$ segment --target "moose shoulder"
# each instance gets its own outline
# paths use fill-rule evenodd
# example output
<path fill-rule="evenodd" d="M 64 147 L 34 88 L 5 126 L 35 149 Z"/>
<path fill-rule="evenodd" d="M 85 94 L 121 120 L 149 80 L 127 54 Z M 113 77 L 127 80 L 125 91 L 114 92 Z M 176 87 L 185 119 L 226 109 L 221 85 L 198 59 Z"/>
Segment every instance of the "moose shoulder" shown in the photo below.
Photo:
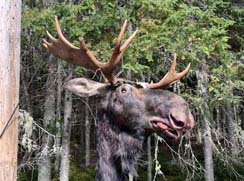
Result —
<path fill-rule="evenodd" d="M 123 25 L 113 52 L 111 58 L 106 63 L 102 63 L 95 58 L 91 52 L 87 48 L 82 37 L 80 40 L 80 48 L 76 47 L 69 42 L 62 33 L 56 16 L 55 23 L 58 34 L 58 40 L 48 33 L 50 43 L 44 40 L 44 46 L 52 53 L 56 56 L 61 58 L 68 62 L 79 65 L 94 71 L 99 71 L 107 78 L 107 83 L 100 83 L 84 78 L 76 78 L 65 83 L 65 87 L 77 95 L 83 97 L 98 95 L 100 102 L 98 113 L 97 130 L 97 136 L 98 142 L 97 147 L 98 157 L 96 171 L 96 180 L 107 181 L 117 181 L 128 180 L 130 174 L 136 178 L 137 174 L 135 167 L 136 162 L 142 153 L 148 136 L 153 133 L 162 134 L 170 138 L 175 139 L 179 138 L 181 130 L 191 129 L 194 125 L 194 120 L 187 103 L 183 98 L 162 88 L 167 86 L 182 78 L 188 72 L 190 65 L 187 66 L 185 70 L 179 73 L 175 72 L 176 62 L 176 57 L 174 54 L 172 65 L 168 73 L 157 83 L 147 84 L 143 84 L 145 87 L 133 82 L 116 78 L 112 74 L 115 67 L 119 62 L 123 53 L 136 34 L 135 31 L 122 45 L 122 40 L 126 27 L 126 21 Z"/>

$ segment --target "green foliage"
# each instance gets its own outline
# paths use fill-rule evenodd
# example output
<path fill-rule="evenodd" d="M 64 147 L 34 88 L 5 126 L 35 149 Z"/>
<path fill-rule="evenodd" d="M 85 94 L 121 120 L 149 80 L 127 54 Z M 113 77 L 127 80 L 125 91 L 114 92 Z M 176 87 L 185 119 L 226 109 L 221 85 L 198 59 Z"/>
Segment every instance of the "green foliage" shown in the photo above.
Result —
<path fill-rule="evenodd" d="M 37 180 L 38 174 L 37 169 L 36 171 L 33 167 L 33 170 L 23 170 L 20 172 L 18 172 L 17 181 L 28 181 L 33 180 L 33 181 Z"/>
<path fill-rule="evenodd" d="M 187 77 L 184 81 L 184 85 L 180 85 L 183 97 L 187 99 L 192 108 L 198 107 L 203 102 L 203 98 L 197 92 L 197 86 L 196 73 L 201 67 L 203 60 L 206 61 L 206 71 L 208 75 L 208 104 L 213 107 L 225 104 L 226 100 L 235 104 L 239 103 L 243 95 L 234 92 L 244 89 L 244 67 L 243 63 L 244 49 L 244 8 L 232 3 L 231 1 L 193 0 L 184 1 L 176 0 L 149 0 L 125 1 L 125 5 L 119 10 L 117 5 L 117 1 L 107 0 L 100 1 L 88 0 L 82 0 L 80 4 L 72 5 L 65 1 L 65 3 L 57 3 L 47 8 L 44 8 L 38 4 L 33 8 L 27 7 L 32 2 L 28 0 L 25 7 L 22 12 L 22 59 L 25 64 L 29 64 L 35 70 L 40 68 L 40 74 L 44 76 L 47 71 L 47 66 L 44 62 L 48 54 L 46 50 L 42 47 L 42 39 L 47 38 L 46 33 L 47 30 L 55 36 L 57 35 L 54 25 L 54 16 L 57 15 L 64 35 L 75 45 L 79 46 L 78 37 L 83 36 L 89 48 L 100 61 L 107 61 L 110 57 L 118 35 L 122 21 L 126 19 L 129 21 L 130 31 L 139 30 L 138 34 L 124 54 L 122 64 L 125 76 L 129 71 L 133 73 L 132 79 L 140 81 L 141 77 L 145 77 L 146 81 L 152 80 L 157 81 L 166 73 L 171 63 L 171 54 L 177 52 L 178 70 L 182 70 L 188 63 L 192 64 L 191 70 Z M 95 168 L 88 168 L 81 171 L 78 167 L 72 164 L 70 170 L 70 180 L 94 180 Z M 180 180 L 177 176 L 179 169 L 168 164 L 168 160 L 160 160 L 161 164 L 165 162 L 165 172 L 169 173 L 168 180 Z M 43 87 L 43 77 L 36 77 L 35 87 Z M 74 71 L 79 75 L 87 74 L 83 68 L 76 67 Z M 28 135 L 24 135 L 22 144 L 29 149 L 28 144 Z M 216 170 L 218 177 L 221 172 L 217 167 Z M 128 37 L 131 32 L 127 32 L 124 38 Z M 169 157 L 164 155 L 166 159 Z"/>
<path fill-rule="evenodd" d="M 73 163 L 72 162 L 70 166 L 69 179 L 71 181 L 78 181 L 76 180 L 83 181 L 93 181 L 95 177 L 95 168 L 93 167 L 86 167 L 82 169 L 77 166 Z"/>
<path fill-rule="evenodd" d="M 232 181 L 239 180 L 238 177 L 237 173 L 240 175 L 238 176 L 242 176 L 244 175 L 244 171 L 243 167 L 237 164 L 234 164 L 233 166 L 233 170 L 234 168 L 235 172 L 231 172 L 229 168 L 229 165 L 223 164 L 223 162 L 219 160 L 215 160 L 215 164 L 216 163 L 214 168 L 216 177 L 217 179 L 215 180 L 220 181 Z"/>
<path fill-rule="evenodd" d="M 229 46 L 227 43 L 228 39 L 227 28 L 235 23 L 229 19 L 220 17 L 215 14 L 216 4 L 212 5 L 213 7 L 206 10 L 202 10 L 198 7 L 191 7 L 183 2 L 175 0 L 157 1 L 148 1 L 143 0 L 136 1 L 126 5 L 123 9 L 123 15 L 122 19 L 129 19 L 131 23 L 140 30 L 136 38 L 124 56 L 124 66 L 127 70 L 131 70 L 136 73 L 148 70 L 152 70 L 157 73 L 161 71 L 157 68 L 161 68 L 163 72 L 167 71 L 168 66 L 161 66 L 163 58 L 163 63 L 169 65 L 169 58 L 164 55 L 169 52 L 176 52 L 178 56 L 179 67 L 184 67 L 187 63 L 192 62 L 197 66 L 201 61 L 202 58 L 209 58 L 208 64 L 213 65 L 213 59 L 218 59 L 223 63 L 228 62 L 228 50 Z M 45 31 L 48 30 L 55 34 L 53 19 L 54 15 L 58 16 L 64 33 L 74 44 L 78 45 L 78 37 L 83 36 L 87 42 L 88 46 L 100 60 L 106 61 L 111 56 L 111 50 L 116 40 L 119 29 L 119 25 L 120 19 L 116 3 L 112 1 L 108 1 L 96 2 L 91 0 L 87 0 L 78 5 L 73 5 L 57 4 L 45 10 L 37 8 L 32 9 L 28 9 L 23 12 L 23 30 L 27 29 L 31 30 L 41 46 L 41 38 L 45 37 Z"/>

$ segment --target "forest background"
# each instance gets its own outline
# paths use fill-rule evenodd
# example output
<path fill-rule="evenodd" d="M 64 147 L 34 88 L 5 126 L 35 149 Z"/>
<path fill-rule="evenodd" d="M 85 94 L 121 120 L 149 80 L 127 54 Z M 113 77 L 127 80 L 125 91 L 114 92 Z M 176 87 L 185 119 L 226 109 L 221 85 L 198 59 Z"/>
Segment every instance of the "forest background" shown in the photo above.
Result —
<path fill-rule="evenodd" d="M 96 133 L 95 129 L 97 104 L 94 98 L 81 99 L 62 89 L 63 83 L 71 77 L 88 77 L 98 80 L 102 79 L 100 75 L 96 75 L 79 67 L 72 66 L 50 55 L 42 45 L 42 39 L 46 37 L 47 30 L 55 36 L 54 15 L 58 16 L 64 35 L 78 47 L 78 39 L 81 35 L 95 55 L 100 60 L 107 60 L 110 56 L 122 23 L 126 18 L 129 22 L 128 31 L 140 30 L 124 55 L 122 62 L 117 72 L 121 76 L 134 81 L 158 81 L 167 71 L 171 63 L 173 53 L 177 53 L 178 69 L 182 70 L 187 64 L 191 62 L 191 70 L 185 78 L 168 88 L 184 97 L 189 104 L 194 115 L 196 125 L 194 129 L 184 134 L 180 140 L 174 141 L 152 135 L 148 141 L 146 150 L 138 165 L 139 175 L 138 180 L 213 180 L 244 180 L 244 95 L 244 2 L 237 0 L 130 0 L 34 0 L 22 0 L 21 66 L 20 109 L 18 165 L 18 181 L 36 180 L 43 181 L 68 180 L 72 181 L 83 180 L 94 180 L 96 156 Z"/>

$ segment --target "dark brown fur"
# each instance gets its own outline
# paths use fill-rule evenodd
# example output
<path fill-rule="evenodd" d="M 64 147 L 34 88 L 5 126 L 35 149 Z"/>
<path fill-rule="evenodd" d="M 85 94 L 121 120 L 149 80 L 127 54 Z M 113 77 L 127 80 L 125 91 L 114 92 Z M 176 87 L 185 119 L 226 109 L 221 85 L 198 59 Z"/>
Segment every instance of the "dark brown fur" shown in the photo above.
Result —
<path fill-rule="evenodd" d="M 97 135 L 98 143 L 97 148 L 98 158 L 96 170 L 96 181 L 121 181 L 128 180 L 128 175 L 130 174 L 134 177 L 138 176 L 135 166 L 138 159 L 143 151 L 148 135 L 152 132 L 153 128 L 151 126 L 149 121 L 151 117 L 158 116 L 167 119 L 172 110 L 178 109 L 186 115 L 190 114 L 187 104 L 183 99 L 175 94 L 165 90 L 145 89 L 138 89 L 128 84 L 123 84 L 115 89 L 110 87 L 108 87 L 100 101 L 101 103 L 98 114 L 97 131 Z"/>

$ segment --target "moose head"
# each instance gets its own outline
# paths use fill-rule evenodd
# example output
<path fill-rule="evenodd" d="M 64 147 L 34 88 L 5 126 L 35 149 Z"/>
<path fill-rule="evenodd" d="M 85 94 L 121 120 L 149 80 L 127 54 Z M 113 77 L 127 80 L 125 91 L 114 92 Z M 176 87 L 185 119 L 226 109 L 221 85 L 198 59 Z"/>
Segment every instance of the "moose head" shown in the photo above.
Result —
<path fill-rule="evenodd" d="M 54 55 L 70 63 L 75 64 L 102 74 L 106 81 L 103 83 L 96 82 L 85 78 L 76 78 L 66 82 L 64 86 L 69 90 L 75 94 L 82 97 L 87 97 L 96 95 L 100 99 L 99 112 L 98 110 L 97 135 L 98 143 L 97 148 L 98 156 L 96 180 L 127 180 L 129 174 L 133 176 L 138 176 L 135 167 L 135 162 L 143 151 L 145 141 L 151 133 L 156 133 L 160 135 L 164 135 L 172 139 L 176 139 L 180 136 L 180 132 L 184 130 L 193 128 L 194 124 L 194 120 L 187 103 L 183 98 L 173 93 L 162 89 L 175 82 L 183 77 L 189 70 L 190 64 L 180 73 L 176 73 L 176 55 L 174 55 L 171 67 L 168 73 L 157 83 L 139 83 L 119 78 L 113 77 L 113 72 L 115 68 L 129 44 L 136 35 L 136 30 L 123 44 L 122 41 L 126 28 L 127 21 L 124 23 L 119 34 L 115 48 L 110 59 L 105 63 L 99 62 L 86 45 L 83 38 L 79 38 L 80 43 L 80 47 L 73 46 L 62 34 L 62 32 L 56 16 L 55 18 L 55 24 L 58 35 L 58 39 L 54 38 L 51 34 L 47 32 L 50 42 L 44 40 L 43 44 L 48 51 Z"/>

